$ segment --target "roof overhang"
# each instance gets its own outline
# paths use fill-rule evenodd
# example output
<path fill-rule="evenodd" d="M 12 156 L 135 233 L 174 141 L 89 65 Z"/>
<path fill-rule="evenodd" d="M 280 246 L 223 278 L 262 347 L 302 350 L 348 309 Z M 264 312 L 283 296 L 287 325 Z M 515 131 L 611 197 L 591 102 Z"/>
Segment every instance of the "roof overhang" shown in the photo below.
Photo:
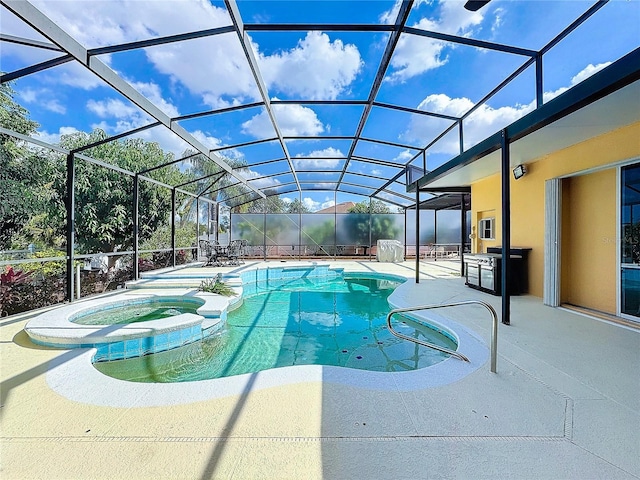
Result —
<path fill-rule="evenodd" d="M 592 138 L 640 121 L 640 47 L 505 128 L 510 148 L 510 160 L 512 168 L 520 164 L 532 163 L 552 153 Z M 438 189 L 445 191 L 452 188 L 468 186 L 484 178 L 501 173 L 501 131 L 496 133 L 407 186 L 407 191 L 415 191 L 416 185 L 422 190 L 431 191 Z"/>
<path fill-rule="evenodd" d="M 420 202 L 419 207 L 420 210 L 432 210 L 436 211 L 443 210 L 461 210 L 464 201 L 464 210 L 470 210 L 471 206 L 471 197 L 470 193 L 445 193 Z M 410 210 L 415 210 L 415 204 L 407 209 Z"/>

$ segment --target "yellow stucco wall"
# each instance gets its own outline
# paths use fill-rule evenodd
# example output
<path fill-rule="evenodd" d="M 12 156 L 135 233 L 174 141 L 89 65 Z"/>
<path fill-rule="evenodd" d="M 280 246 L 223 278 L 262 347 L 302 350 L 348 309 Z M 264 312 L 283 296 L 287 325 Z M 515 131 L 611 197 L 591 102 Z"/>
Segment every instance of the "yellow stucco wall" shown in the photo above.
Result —
<path fill-rule="evenodd" d="M 511 174 L 511 246 L 532 247 L 529 262 L 529 293 L 542 297 L 544 276 L 544 203 L 545 181 L 552 178 L 568 176 L 574 173 L 640 157 L 640 122 L 631 125 L 556 152 L 527 164 L 528 174 L 516 182 Z M 494 175 L 472 184 L 472 220 L 475 226 L 485 211 L 494 210 L 496 221 L 496 245 L 501 244 L 501 192 L 500 175 Z M 609 209 L 606 215 L 612 216 L 615 223 L 615 198 L 616 192 L 615 182 L 611 189 L 601 193 L 607 197 L 607 201 L 593 206 L 601 213 Z M 485 251 L 488 244 L 484 242 L 480 245 L 477 238 L 473 242 L 474 252 Z M 612 282 L 613 294 L 608 293 L 615 303 L 615 281 Z M 588 251 L 575 253 L 577 255 L 593 255 Z M 610 199 L 614 202 L 614 211 L 610 212 Z M 615 268 L 615 256 L 613 262 Z"/>

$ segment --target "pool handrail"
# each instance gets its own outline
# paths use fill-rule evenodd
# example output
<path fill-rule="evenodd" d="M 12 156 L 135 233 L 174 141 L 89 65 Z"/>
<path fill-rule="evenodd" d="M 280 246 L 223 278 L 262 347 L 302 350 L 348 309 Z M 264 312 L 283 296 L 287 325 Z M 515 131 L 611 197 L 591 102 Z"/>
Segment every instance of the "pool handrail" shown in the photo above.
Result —
<path fill-rule="evenodd" d="M 491 364 L 490 369 L 492 373 L 496 373 L 497 353 L 497 340 L 498 318 L 495 309 L 489 304 L 485 302 L 477 300 L 462 301 L 444 304 L 434 304 L 409 307 L 392 309 L 387 316 L 387 322 L 388 330 L 394 335 L 399 338 L 419 344 L 423 346 L 447 353 L 466 362 L 471 362 L 466 356 L 458 352 L 405 335 L 393 329 L 391 319 L 395 314 L 422 310 L 426 310 L 444 308 L 468 305 L 480 305 L 486 308 L 490 312 L 492 319 L 491 343 L 490 348 Z M 411 318 L 415 321 L 417 319 Z"/>

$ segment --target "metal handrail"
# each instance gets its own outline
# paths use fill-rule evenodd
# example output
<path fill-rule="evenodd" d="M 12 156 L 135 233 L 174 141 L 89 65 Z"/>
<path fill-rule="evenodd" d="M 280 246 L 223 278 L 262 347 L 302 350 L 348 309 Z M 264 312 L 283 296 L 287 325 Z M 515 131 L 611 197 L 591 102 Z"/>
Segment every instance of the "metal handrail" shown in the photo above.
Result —
<path fill-rule="evenodd" d="M 491 365 L 490 369 L 492 373 L 496 373 L 497 351 L 497 340 L 498 318 L 495 309 L 489 304 L 485 302 L 477 300 L 464 301 L 445 304 L 435 304 L 393 309 L 387 316 L 387 325 L 390 332 L 397 337 L 406 340 L 449 354 L 467 362 L 471 362 L 468 358 L 458 352 L 447 349 L 403 334 L 393 329 L 391 319 L 394 314 L 408 312 L 452 307 L 468 305 L 480 305 L 486 308 L 492 314 L 492 326 L 490 347 Z"/>

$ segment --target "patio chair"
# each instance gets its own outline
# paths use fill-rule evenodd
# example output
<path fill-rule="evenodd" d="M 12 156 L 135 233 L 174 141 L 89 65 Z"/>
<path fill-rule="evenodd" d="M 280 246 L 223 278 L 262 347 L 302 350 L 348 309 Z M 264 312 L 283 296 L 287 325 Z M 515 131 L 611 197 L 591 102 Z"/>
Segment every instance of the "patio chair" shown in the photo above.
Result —
<path fill-rule="evenodd" d="M 211 262 L 211 257 L 213 248 L 212 247 L 211 243 L 207 240 L 200 239 L 199 242 L 200 254 L 206 258 L 206 264 L 204 265 L 209 265 Z"/>
<path fill-rule="evenodd" d="M 206 266 L 212 265 L 213 266 L 221 266 L 221 259 L 226 257 L 226 247 L 221 247 L 217 241 L 200 240 L 199 245 L 202 253 L 207 259 Z"/>
<path fill-rule="evenodd" d="M 246 255 L 248 246 L 248 242 L 246 239 L 242 239 L 241 241 L 240 239 L 240 254 L 239 259 L 238 259 L 240 264 L 244 264 L 244 258 Z"/>
<path fill-rule="evenodd" d="M 218 242 L 215 242 L 213 249 L 213 261 L 216 266 L 221 266 L 226 264 L 227 262 L 230 263 L 229 252 L 229 247 L 220 245 Z"/>
<path fill-rule="evenodd" d="M 227 251 L 227 255 L 229 263 L 229 265 L 239 265 L 241 261 L 243 254 L 243 240 L 232 240 L 229 244 Z"/>

